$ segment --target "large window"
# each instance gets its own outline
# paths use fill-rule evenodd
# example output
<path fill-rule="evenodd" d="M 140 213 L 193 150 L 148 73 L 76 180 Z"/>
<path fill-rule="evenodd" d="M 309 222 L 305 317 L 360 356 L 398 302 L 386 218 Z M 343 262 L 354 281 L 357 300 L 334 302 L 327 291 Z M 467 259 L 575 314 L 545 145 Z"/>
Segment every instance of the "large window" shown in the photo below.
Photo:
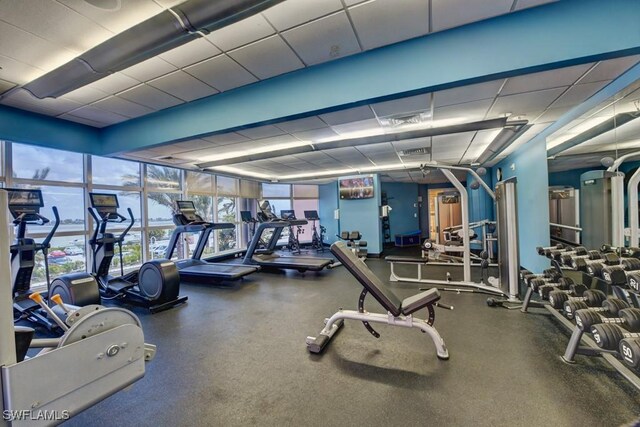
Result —
<path fill-rule="evenodd" d="M 54 181 L 82 183 L 84 177 L 83 158 L 83 154 L 20 144 L 12 144 L 12 158 L 13 178 L 40 181 Z"/>
<path fill-rule="evenodd" d="M 272 184 L 262 183 L 262 198 L 291 198 L 291 186 L 287 184 Z"/>
<path fill-rule="evenodd" d="M 94 185 L 133 187 L 141 187 L 140 176 L 140 164 L 134 162 L 102 157 L 92 156 L 92 181 Z"/>
<path fill-rule="evenodd" d="M 217 197 L 217 221 L 224 223 L 231 223 L 235 225 L 237 222 L 237 217 L 236 198 L 226 197 Z M 237 231 L 236 233 L 237 226 L 234 226 L 234 228 L 217 230 L 217 235 L 216 237 L 218 250 L 221 251 L 234 250 L 237 246 Z"/>

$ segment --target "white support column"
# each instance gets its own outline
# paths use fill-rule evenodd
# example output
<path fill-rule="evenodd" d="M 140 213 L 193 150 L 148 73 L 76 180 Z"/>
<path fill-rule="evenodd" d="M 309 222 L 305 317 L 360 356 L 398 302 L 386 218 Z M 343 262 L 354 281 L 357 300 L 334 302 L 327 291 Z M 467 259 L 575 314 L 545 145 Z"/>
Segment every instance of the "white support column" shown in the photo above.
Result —
<path fill-rule="evenodd" d="M 612 240 L 611 244 L 615 247 L 620 247 L 625 246 L 624 241 L 624 174 L 619 172 L 618 171 L 617 175 L 611 178 L 611 197 L 612 201 L 611 212 Z"/>
<path fill-rule="evenodd" d="M 640 182 L 640 169 L 638 169 L 629 180 L 627 189 L 628 197 L 628 217 L 630 232 L 630 246 L 637 246 L 640 244 L 639 239 L 639 227 L 640 227 L 638 215 L 638 186 Z"/>
<path fill-rule="evenodd" d="M 7 212 L 7 195 L 6 191 L 0 191 L 0 367 L 16 364 L 16 351 L 14 333 L 12 288 L 10 270 L 10 256 L 9 249 L 10 245 L 9 228 L 9 222 Z M 0 411 L 4 411 L 4 392 L 5 384 L 3 384 L 0 377 Z"/>
<path fill-rule="evenodd" d="M 470 266 L 471 263 L 470 258 L 470 247 L 469 224 L 468 201 L 468 194 L 466 189 L 452 172 L 448 169 L 443 168 L 441 171 L 460 193 L 461 197 L 462 224 L 463 236 L 463 245 L 464 249 L 463 258 L 463 279 L 466 283 L 471 281 Z"/>

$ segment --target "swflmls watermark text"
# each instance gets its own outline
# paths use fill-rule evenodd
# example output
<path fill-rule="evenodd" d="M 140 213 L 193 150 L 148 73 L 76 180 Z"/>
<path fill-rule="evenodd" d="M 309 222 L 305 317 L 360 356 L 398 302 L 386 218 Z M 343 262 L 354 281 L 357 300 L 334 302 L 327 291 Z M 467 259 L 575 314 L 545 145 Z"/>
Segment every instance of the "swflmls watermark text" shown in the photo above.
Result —
<path fill-rule="evenodd" d="M 70 417 L 69 411 L 65 410 L 61 411 L 51 410 L 4 410 L 2 413 L 3 420 L 8 421 L 22 421 L 26 420 L 33 421 L 61 421 L 68 420 Z"/>

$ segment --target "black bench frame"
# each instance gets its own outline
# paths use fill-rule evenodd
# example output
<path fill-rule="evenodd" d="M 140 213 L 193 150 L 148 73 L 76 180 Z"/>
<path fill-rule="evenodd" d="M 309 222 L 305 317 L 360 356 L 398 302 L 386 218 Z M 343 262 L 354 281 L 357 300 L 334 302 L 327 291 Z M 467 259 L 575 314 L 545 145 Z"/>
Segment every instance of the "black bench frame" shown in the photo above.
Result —
<path fill-rule="evenodd" d="M 344 319 L 358 320 L 362 321 L 371 334 L 379 338 L 379 336 L 368 323 L 372 322 L 411 328 L 418 328 L 430 336 L 435 346 L 438 358 L 446 360 L 450 357 L 444 341 L 433 326 L 434 317 L 433 306 L 439 306 L 437 302 L 440 298 L 439 291 L 434 288 L 402 300 L 386 288 L 377 276 L 342 242 L 336 242 L 331 247 L 331 251 L 336 257 L 364 288 L 360 296 L 359 310 L 340 310 L 325 320 L 325 326 L 317 337 L 307 337 L 307 349 L 313 353 L 320 353 L 343 324 Z M 368 292 L 387 310 L 387 314 L 377 313 L 371 313 L 364 310 L 363 300 Z M 429 311 L 429 320 L 414 318 L 412 313 L 426 307 Z M 452 308 L 443 305 L 439 305 L 444 308 Z"/>

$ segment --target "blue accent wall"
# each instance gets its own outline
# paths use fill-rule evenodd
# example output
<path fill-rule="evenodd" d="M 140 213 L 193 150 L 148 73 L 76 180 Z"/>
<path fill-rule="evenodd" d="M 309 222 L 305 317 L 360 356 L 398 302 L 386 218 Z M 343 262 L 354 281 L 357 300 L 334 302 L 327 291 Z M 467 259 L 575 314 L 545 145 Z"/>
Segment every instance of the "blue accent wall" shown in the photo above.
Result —
<path fill-rule="evenodd" d="M 368 252 L 371 254 L 378 254 L 382 253 L 383 245 L 383 236 L 381 230 L 381 225 L 379 208 L 381 203 L 381 188 L 379 175 L 374 174 L 374 197 L 369 199 L 347 200 L 339 199 L 338 205 L 340 210 L 340 231 L 360 231 L 363 237 L 368 243 Z M 338 179 L 352 178 L 355 176 L 345 176 Z"/>
<path fill-rule="evenodd" d="M 96 154 L 101 151 L 100 130 L 92 127 L 52 117 L 5 106 L 0 106 L 0 139 L 10 141 L 90 154 Z"/>
<path fill-rule="evenodd" d="M 338 207 L 338 187 L 337 182 L 333 182 L 319 186 L 319 212 L 320 224 L 326 228 L 325 243 L 334 243 L 337 239 L 336 235 L 339 234 L 339 222 L 334 217 L 334 212 Z"/>
<path fill-rule="evenodd" d="M 468 173 L 467 178 L 466 185 L 469 201 L 469 221 L 474 222 L 484 220 L 495 220 L 494 207 L 494 200 L 486 191 L 482 186 L 475 190 L 471 188 L 471 184 L 476 180 L 474 176 Z M 487 183 L 490 188 L 493 188 L 492 173 L 492 169 L 487 167 L 487 173 L 482 178 L 485 183 Z"/>
<path fill-rule="evenodd" d="M 415 183 L 406 183 L 382 182 L 382 191 L 386 192 L 389 205 L 392 209 L 389 216 L 390 232 L 393 241 L 395 234 L 402 234 L 415 231 L 420 230 L 418 214 L 419 210 L 418 205 L 419 185 Z"/>
<path fill-rule="evenodd" d="M 518 231 L 519 237 L 520 265 L 534 272 L 540 272 L 549 266 L 548 260 L 538 255 L 534 249 L 538 246 L 548 246 L 550 241 L 549 224 L 548 175 L 546 143 L 545 139 L 538 136 L 533 139 L 493 167 L 493 180 L 494 188 L 497 181 L 496 172 L 498 168 L 502 168 L 503 178 L 517 177 Z M 510 169 L 513 164 L 516 170 Z"/>

